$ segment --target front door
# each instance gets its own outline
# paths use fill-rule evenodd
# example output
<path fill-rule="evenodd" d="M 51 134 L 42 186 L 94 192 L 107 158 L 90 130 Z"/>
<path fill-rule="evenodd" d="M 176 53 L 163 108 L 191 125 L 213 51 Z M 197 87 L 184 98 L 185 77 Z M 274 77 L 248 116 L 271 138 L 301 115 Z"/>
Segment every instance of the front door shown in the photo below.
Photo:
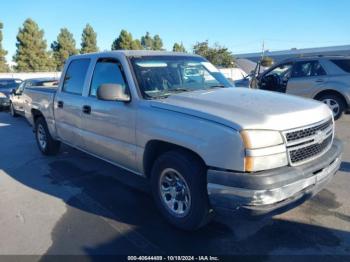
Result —
<path fill-rule="evenodd" d="M 111 162 L 133 171 L 137 171 L 135 164 L 135 155 L 136 151 L 135 140 L 135 122 L 136 110 L 132 103 L 128 103 L 115 101 L 104 101 L 97 99 L 96 94 L 99 87 L 103 84 L 118 84 L 122 86 L 125 92 L 129 93 L 128 85 L 125 77 L 121 63 L 117 60 L 113 58 L 100 58 L 96 63 L 91 82 L 89 94 L 85 101 L 84 107 L 86 108 L 82 116 L 82 136 L 85 150 Z"/>
<path fill-rule="evenodd" d="M 290 77 L 291 71 L 293 64 L 291 63 L 283 63 L 273 68 L 261 77 L 261 79 L 259 82 L 259 88 L 263 90 L 273 91 L 278 92 L 285 93 L 286 91 L 287 84 Z"/>
<path fill-rule="evenodd" d="M 85 98 L 82 95 L 90 62 L 90 59 L 84 58 L 72 60 L 68 66 L 61 89 L 57 94 L 55 98 L 55 117 L 57 133 L 58 137 L 64 142 L 72 146 L 81 147 L 82 143 L 80 132 L 81 124 L 82 110 Z"/>

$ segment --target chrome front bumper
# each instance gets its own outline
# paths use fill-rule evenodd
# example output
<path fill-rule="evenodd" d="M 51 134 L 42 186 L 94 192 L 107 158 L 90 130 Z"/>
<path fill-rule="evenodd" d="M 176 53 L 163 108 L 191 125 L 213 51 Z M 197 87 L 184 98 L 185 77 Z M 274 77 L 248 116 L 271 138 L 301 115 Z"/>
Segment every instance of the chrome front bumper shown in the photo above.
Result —
<path fill-rule="evenodd" d="M 288 167 L 280 168 L 270 171 L 261 172 L 254 174 L 240 173 L 212 170 L 208 170 L 208 193 L 211 204 L 214 208 L 221 208 L 235 210 L 240 208 L 256 210 L 260 213 L 269 212 L 273 210 L 289 204 L 305 196 L 312 196 L 321 190 L 331 179 L 339 169 L 341 162 L 342 145 L 339 140 L 334 140 L 332 147 L 322 156 L 309 163 L 296 167 Z"/>

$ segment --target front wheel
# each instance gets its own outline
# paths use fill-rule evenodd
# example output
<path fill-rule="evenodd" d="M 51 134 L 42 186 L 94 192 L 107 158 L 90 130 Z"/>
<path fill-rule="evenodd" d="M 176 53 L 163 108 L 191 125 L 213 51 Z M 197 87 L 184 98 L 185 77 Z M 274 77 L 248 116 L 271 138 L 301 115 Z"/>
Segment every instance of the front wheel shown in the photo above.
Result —
<path fill-rule="evenodd" d="M 203 164 L 194 156 L 186 151 L 180 150 L 166 152 L 160 156 L 156 161 L 153 167 L 151 176 L 152 192 L 156 203 L 160 211 L 167 221 L 178 228 L 186 230 L 194 230 L 199 228 L 209 222 L 210 218 L 210 210 L 208 196 L 206 186 L 206 170 Z"/>
<path fill-rule="evenodd" d="M 339 96 L 338 95 L 328 94 L 330 95 L 325 95 L 319 98 L 319 100 L 325 104 L 332 110 L 333 114 L 335 120 L 339 119 L 342 115 L 344 111 L 345 107 L 343 99 Z"/>
<path fill-rule="evenodd" d="M 35 122 L 35 128 L 36 140 L 39 148 L 41 152 L 45 155 L 54 155 L 58 153 L 60 148 L 60 142 L 52 138 L 49 132 L 46 121 L 43 117 L 39 117 Z"/>

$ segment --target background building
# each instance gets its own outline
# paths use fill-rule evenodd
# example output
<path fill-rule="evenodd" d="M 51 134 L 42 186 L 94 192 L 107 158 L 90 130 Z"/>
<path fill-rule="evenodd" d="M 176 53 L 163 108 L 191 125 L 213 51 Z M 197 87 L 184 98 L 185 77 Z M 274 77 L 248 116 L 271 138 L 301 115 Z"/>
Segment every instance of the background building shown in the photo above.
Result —
<path fill-rule="evenodd" d="M 328 55 L 343 55 L 350 56 L 350 45 L 344 45 L 342 46 L 335 46 L 327 47 L 311 48 L 299 49 L 293 48 L 289 50 L 277 51 L 273 51 L 271 52 L 268 50 L 265 51 L 265 56 L 273 58 L 274 62 L 279 62 L 285 59 L 295 57 L 311 56 Z M 236 54 L 235 55 L 236 58 L 243 58 L 248 59 L 255 62 L 259 61 L 261 58 L 261 52 L 256 52 L 258 53 Z"/>

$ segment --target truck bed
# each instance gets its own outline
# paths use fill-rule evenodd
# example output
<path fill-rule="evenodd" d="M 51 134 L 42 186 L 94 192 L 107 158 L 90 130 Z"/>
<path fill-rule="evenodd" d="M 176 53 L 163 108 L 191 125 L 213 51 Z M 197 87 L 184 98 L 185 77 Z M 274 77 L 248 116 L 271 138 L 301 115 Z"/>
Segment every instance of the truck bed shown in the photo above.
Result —
<path fill-rule="evenodd" d="M 31 124 L 34 125 L 32 117 L 32 110 L 39 110 L 44 116 L 49 126 L 53 123 L 54 119 L 54 112 L 53 108 L 54 104 L 54 98 L 58 87 L 31 87 L 25 89 L 23 93 L 25 102 L 24 108 L 26 117 Z"/>

